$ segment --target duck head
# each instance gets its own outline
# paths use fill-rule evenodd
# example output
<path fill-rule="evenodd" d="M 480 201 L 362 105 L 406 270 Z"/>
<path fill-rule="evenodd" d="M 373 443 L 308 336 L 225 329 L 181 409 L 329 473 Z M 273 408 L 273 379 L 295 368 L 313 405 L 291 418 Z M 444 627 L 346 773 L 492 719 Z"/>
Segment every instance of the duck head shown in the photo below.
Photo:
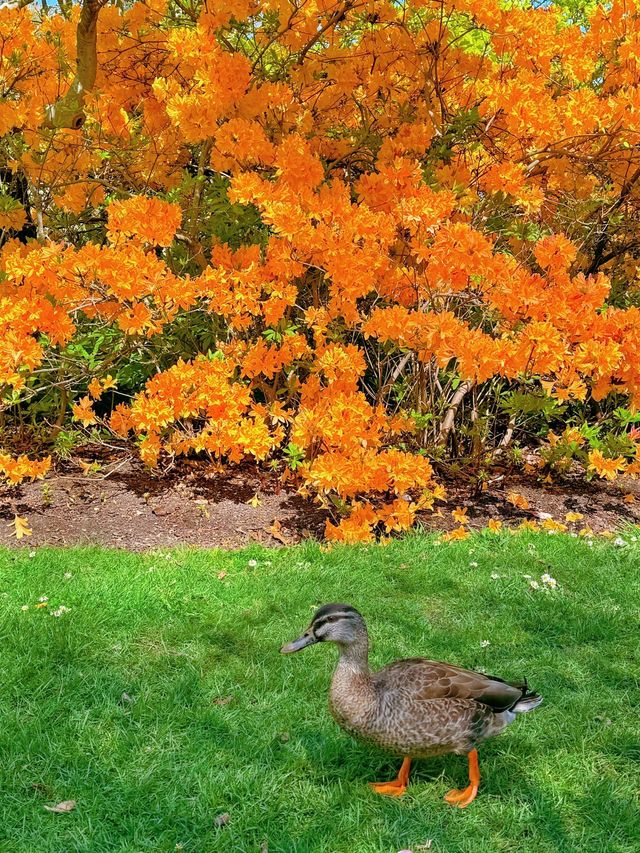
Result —
<path fill-rule="evenodd" d="M 282 646 L 281 653 L 286 654 L 292 653 L 319 642 L 332 642 L 337 644 L 342 648 L 351 646 L 367 636 L 366 626 L 362 615 L 350 605 L 333 603 L 324 605 L 317 610 L 305 632 L 295 640 Z"/>

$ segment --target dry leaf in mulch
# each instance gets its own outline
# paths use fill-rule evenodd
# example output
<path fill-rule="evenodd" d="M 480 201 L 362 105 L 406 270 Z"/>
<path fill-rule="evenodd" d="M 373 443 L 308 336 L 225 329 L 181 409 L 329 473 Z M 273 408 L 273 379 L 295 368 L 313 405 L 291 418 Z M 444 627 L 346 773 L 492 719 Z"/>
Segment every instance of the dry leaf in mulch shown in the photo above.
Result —
<path fill-rule="evenodd" d="M 525 510 L 530 509 L 530 504 L 526 497 L 514 491 L 508 493 L 506 500 L 518 508 Z"/>
<path fill-rule="evenodd" d="M 275 519 L 270 527 L 265 530 L 275 539 L 285 545 L 291 544 L 290 540 L 286 537 L 282 531 L 281 524 L 279 520 Z"/>
<path fill-rule="evenodd" d="M 76 800 L 66 800 L 68 801 L 63 801 L 53 806 L 44 805 L 44 809 L 52 813 L 61 814 L 65 814 L 70 812 L 74 810 L 76 806 Z"/>
<path fill-rule="evenodd" d="M 15 515 L 14 519 L 11 523 L 14 529 L 14 536 L 19 540 L 26 536 L 32 536 L 32 531 L 28 521 L 25 517 Z"/>

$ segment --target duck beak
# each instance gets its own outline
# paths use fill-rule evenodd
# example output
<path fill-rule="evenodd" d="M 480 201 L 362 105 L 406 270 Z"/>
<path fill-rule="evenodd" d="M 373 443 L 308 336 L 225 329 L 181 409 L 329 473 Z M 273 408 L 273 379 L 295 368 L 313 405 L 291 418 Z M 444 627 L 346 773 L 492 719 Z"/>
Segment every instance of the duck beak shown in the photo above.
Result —
<path fill-rule="evenodd" d="M 282 646 L 280 650 L 282 654 L 287 654 L 296 652 L 319 641 L 310 632 L 304 634 L 291 642 Z"/>

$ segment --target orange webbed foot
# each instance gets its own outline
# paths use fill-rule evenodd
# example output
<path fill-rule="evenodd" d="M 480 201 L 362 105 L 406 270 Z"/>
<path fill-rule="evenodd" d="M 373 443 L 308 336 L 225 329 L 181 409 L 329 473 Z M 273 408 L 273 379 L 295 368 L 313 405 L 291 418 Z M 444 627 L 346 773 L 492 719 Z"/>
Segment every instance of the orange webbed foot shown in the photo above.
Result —
<path fill-rule="evenodd" d="M 398 797 L 402 796 L 405 792 L 407 787 L 411 762 L 411 758 L 406 757 L 399 771 L 397 779 L 389 782 L 379 783 L 370 783 L 370 787 L 377 793 L 382 795 Z"/>
<path fill-rule="evenodd" d="M 478 790 L 478 785 L 469 785 L 467 788 L 460 790 L 455 789 L 447 793 L 444 798 L 446 802 L 459 808 L 466 808 L 476 797 Z"/>
<path fill-rule="evenodd" d="M 468 753 L 469 771 L 469 784 L 466 789 L 459 790 L 455 789 L 447 793 L 444 798 L 447 803 L 454 805 L 460 808 L 466 808 L 477 796 L 480 780 L 478 757 L 477 751 L 474 749 Z"/>
<path fill-rule="evenodd" d="M 388 796 L 399 797 L 405 793 L 406 789 L 406 785 L 401 785 L 394 781 L 386 783 L 369 783 L 373 791 L 379 794 Z"/>

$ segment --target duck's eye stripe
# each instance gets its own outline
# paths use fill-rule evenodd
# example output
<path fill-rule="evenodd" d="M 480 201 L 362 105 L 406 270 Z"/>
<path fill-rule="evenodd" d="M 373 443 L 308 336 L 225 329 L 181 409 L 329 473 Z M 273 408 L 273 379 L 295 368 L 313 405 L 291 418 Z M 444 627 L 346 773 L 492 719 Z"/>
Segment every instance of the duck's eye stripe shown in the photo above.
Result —
<path fill-rule="evenodd" d="M 314 629 L 318 630 L 317 629 L 329 623 L 333 623 L 342 619 L 350 619 L 351 614 L 347 612 L 343 613 L 332 614 L 322 617 L 314 622 Z"/>

